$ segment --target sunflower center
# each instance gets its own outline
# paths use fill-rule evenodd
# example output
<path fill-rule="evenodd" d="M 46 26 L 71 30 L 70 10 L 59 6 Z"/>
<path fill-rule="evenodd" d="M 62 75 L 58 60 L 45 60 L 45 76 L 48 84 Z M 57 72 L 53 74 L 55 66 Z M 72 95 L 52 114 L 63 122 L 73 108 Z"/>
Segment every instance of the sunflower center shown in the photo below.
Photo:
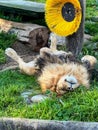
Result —
<path fill-rule="evenodd" d="M 65 3 L 62 8 L 62 15 L 64 19 L 65 20 L 69 22 L 73 21 L 75 17 L 75 9 L 73 4 L 69 2 L 67 3 Z"/>

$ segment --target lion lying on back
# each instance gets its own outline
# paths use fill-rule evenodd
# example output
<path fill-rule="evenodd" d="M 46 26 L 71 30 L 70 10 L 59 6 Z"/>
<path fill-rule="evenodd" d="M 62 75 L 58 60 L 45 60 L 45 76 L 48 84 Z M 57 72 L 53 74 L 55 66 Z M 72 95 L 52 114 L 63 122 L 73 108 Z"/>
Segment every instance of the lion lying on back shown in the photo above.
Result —
<path fill-rule="evenodd" d="M 67 92 L 67 91 L 71 91 L 75 89 L 81 85 L 86 86 L 84 87 L 89 88 L 90 83 L 89 82 L 89 74 L 88 69 L 93 67 L 97 61 L 95 57 L 88 55 L 84 56 L 81 60 L 82 61 L 81 63 L 77 62 L 73 55 L 70 53 L 69 53 L 62 51 L 58 51 L 56 48 L 56 41 L 55 37 L 52 37 L 51 45 L 50 48 L 45 47 L 41 49 L 40 48 L 40 53 L 38 57 L 32 61 L 28 63 L 25 63 L 22 58 L 20 58 L 14 50 L 10 48 L 7 48 L 5 51 L 6 54 L 13 59 L 19 64 L 19 68 L 24 72 L 29 75 L 38 74 L 38 81 L 40 85 L 43 92 L 47 91 L 45 90 L 50 90 L 55 92 L 59 95 L 61 95 Z"/>

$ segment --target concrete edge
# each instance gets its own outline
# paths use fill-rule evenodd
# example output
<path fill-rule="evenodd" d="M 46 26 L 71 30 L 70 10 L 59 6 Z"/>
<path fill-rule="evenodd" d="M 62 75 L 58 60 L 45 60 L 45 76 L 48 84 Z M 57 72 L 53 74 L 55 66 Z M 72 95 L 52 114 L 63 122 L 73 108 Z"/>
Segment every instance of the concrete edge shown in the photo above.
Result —
<path fill-rule="evenodd" d="M 82 122 L 66 121 L 62 121 L 48 120 L 44 120 L 32 119 L 16 118 L 0 118 L 0 130 L 98 130 L 98 123 L 96 122 Z"/>

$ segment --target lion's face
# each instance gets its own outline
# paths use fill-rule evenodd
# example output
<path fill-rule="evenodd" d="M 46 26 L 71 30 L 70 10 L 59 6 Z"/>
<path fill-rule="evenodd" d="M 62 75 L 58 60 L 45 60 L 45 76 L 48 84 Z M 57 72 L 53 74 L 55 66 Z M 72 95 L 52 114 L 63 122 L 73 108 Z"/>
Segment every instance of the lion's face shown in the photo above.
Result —
<path fill-rule="evenodd" d="M 72 75 L 64 75 L 66 76 L 62 76 L 59 80 L 57 84 L 56 92 L 61 95 L 65 93 L 67 92 L 65 91 L 72 91 L 80 85 L 77 80 L 76 77 L 75 77 Z"/>

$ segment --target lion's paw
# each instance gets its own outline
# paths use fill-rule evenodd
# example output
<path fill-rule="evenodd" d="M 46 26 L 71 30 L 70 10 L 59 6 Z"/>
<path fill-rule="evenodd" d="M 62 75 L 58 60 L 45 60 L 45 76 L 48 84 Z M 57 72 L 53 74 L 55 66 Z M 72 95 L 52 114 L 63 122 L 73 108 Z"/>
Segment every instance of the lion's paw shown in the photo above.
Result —
<path fill-rule="evenodd" d="M 5 54 L 10 57 L 16 61 L 18 61 L 19 56 L 17 55 L 16 51 L 13 50 L 15 49 L 9 48 L 8 47 L 5 51 Z"/>
<path fill-rule="evenodd" d="M 88 63 L 90 67 L 95 67 L 93 66 L 97 63 L 97 59 L 93 56 L 89 55 L 84 55 L 86 56 L 82 57 L 81 62 L 88 65 Z"/>

